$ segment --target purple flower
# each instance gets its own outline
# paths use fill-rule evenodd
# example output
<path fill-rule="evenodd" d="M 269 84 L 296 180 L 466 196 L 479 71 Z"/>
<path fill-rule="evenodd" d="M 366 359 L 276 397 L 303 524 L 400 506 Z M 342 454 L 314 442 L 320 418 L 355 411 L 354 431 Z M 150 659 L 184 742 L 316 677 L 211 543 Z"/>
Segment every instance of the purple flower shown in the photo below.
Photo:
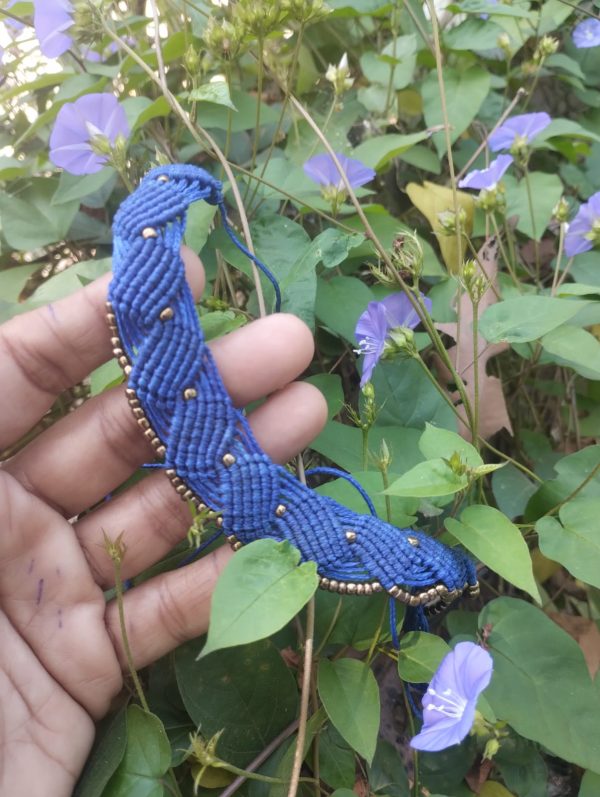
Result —
<path fill-rule="evenodd" d="M 587 203 L 581 205 L 578 212 L 573 220 L 569 225 L 564 244 L 565 252 L 568 258 L 592 249 L 600 243 L 600 191 L 591 196 Z"/>
<path fill-rule="evenodd" d="M 438 751 L 459 743 L 466 737 L 473 725 L 477 700 L 480 694 L 488 685 L 492 676 L 493 662 L 491 655 L 482 648 L 471 642 L 461 642 L 449 653 L 445 656 L 433 677 L 422 700 L 423 712 L 423 725 L 420 733 L 411 740 L 410 745 L 415 749 L 429 751 Z"/>
<path fill-rule="evenodd" d="M 303 169 L 306 175 L 321 186 L 328 188 L 332 187 L 340 191 L 344 191 L 345 187 L 337 167 L 329 154 L 323 153 L 314 156 L 304 163 Z M 357 188 L 371 181 L 375 176 L 375 171 L 356 160 L 350 158 L 340 153 L 335 153 L 352 188 Z"/>
<path fill-rule="evenodd" d="M 357 353 L 364 354 L 363 370 L 360 384 L 362 388 L 370 379 L 375 366 L 383 354 L 389 332 L 399 327 L 406 327 L 413 329 L 419 324 L 420 320 L 405 293 L 396 293 L 390 295 L 381 301 L 370 301 L 366 309 L 359 318 L 355 329 L 355 336 L 358 342 L 358 348 Z M 432 305 L 431 300 L 420 294 L 429 313 Z"/>
<path fill-rule="evenodd" d="M 73 24 L 73 8 L 70 0 L 34 0 L 34 28 L 39 41 L 42 53 L 49 58 L 55 58 L 64 53 L 72 44 L 72 38 L 65 33 Z"/>
<path fill-rule="evenodd" d="M 573 30 L 572 36 L 575 46 L 580 49 L 594 47 L 600 45 L 600 20 L 593 18 L 588 18 L 577 25 Z"/>
<path fill-rule="evenodd" d="M 108 160 L 108 154 L 100 154 L 93 149 L 92 140 L 98 136 L 99 141 L 106 140 L 110 146 L 114 145 L 118 136 L 128 137 L 130 131 L 124 110 L 112 93 L 85 94 L 74 102 L 63 105 L 58 114 L 50 139 L 50 158 L 54 164 L 65 169 L 71 173 L 79 175 L 95 173 L 101 170 Z"/>
<path fill-rule="evenodd" d="M 461 188 L 480 189 L 491 190 L 495 187 L 514 160 L 511 155 L 501 154 L 487 168 L 480 170 L 474 170 L 468 173 L 457 185 Z"/>
<path fill-rule="evenodd" d="M 2 18 L 2 22 L 8 27 L 17 32 L 21 31 L 24 27 L 24 23 L 7 16 Z M 6 6 L 6 10 L 10 10 L 17 0 L 9 0 Z"/>
<path fill-rule="evenodd" d="M 499 127 L 489 138 L 488 142 L 490 149 L 494 152 L 505 149 L 509 150 L 515 145 L 529 144 L 536 137 L 552 122 L 551 117 L 545 112 L 518 115 L 510 118 Z"/>

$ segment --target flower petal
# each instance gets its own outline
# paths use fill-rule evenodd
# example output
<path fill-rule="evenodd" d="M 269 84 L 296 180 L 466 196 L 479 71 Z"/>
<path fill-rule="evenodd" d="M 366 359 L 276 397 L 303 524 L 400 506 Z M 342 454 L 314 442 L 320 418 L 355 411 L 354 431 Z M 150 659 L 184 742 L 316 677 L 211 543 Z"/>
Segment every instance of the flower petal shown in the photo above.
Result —
<path fill-rule="evenodd" d="M 595 47 L 600 45 L 600 20 L 593 18 L 588 18 L 577 25 L 573 30 L 572 36 L 574 45 L 579 49 Z"/>
<path fill-rule="evenodd" d="M 65 33 L 73 26 L 73 8 L 69 0 L 34 0 L 34 28 L 39 41 L 42 53 L 49 58 L 54 58 L 63 54 L 72 44 L 72 38 Z"/>
<path fill-rule="evenodd" d="M 483 190 L 493 189 L 513 162 L 513 156 L 505 154 L 498 156 L 486 169 L 478 170 L 474 170 L 468 173 L 457 185 L 461 188 L 467 188 Z"/>
<path fill-rule="evenodd" d="M 516 137 L 526 138 L 528 144 L 547 127 L 552 121 L 551 117 L 545 112 L 540 112 L 536 113 L 522 114 L 510 118 L 503 123 L 488 139 L 488 144 L 491 150 L 495 152 L 504 149 L 510 149 L 513 144 Z"/>

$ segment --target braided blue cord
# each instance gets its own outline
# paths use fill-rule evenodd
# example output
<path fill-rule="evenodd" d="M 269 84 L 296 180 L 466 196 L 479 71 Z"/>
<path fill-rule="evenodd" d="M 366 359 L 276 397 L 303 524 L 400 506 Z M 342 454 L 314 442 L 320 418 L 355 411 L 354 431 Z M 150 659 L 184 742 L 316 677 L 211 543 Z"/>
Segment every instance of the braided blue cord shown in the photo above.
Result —
<path fill-rule="evenodd" d="M 153 169 L 120 208 L 114 222 L 113 280 L 108 291 L 121 345 L 130 364 L 128 384 L 165 451 L 160 466 L 174 474 L 211 509 L 220 513 L 223 533 L 243 544 L 265 537 L 289 541 L 299 550 L 303 561 L 315 561 L 321 578 L 361 584 L 377 581 L 387 591 L 398 585 L 410 590 L 441 585 L 452 591 L 477 584 L 474 564 L 461 550 L 449 548 L 420 531 L 397 528 L 373 516 L 356 513 L 306 487 L 284 468 L 273 463 L 257 444 L 246 418 L 232 403 L 203 336 L 179 251 L 184 232 L 187 207 L 199 198 L 222 208 L 221 184 L 205 171 L 192 166 L 175 165 Z M 417 626 L 422 622 L 422 611 L 412 613 Z M 273 283 L 274 278 L 262 264 L 257 263 Z M 366 496 L 371 512 L 375 508 Z"/>

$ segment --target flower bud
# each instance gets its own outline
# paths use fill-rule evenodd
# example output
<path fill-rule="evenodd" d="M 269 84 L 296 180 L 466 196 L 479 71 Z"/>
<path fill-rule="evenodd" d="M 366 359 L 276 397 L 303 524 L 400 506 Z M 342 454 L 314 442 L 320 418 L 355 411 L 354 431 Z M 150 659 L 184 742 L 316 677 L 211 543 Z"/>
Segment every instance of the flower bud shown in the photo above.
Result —
<path fill-rule="evenodd" d="M 503 32 L 498 36 L 497 43 L 498 47 L 503 51 L 506 58 L 509 59 L 512 57 L 512 52 L 511 41 L 510 37 L 507 33 Z"/>
<path fill-rule="evenodd" d="M 416 232 L 399 233 L 394 240 L 391 255 L 391 259 L 398 271 L 410 274 L 413 278 L 418 279 L 422 273 L 424 258 L 423 249 Z"/>
<path fill-rule="evenodd" d="M 456 234 L 458 225 L 463 230 L 467 220 L 467 215 L 465 209 L 461 207 L 458 211 L 458 216 L 453 209 L 444 211 L 437 214 L 441 229 L 439 234 L 452 235 Z"/>
<path fill-rule="evenodd" d="M 584 237 L 591 242 L 593 247 L 596 248 L 600 246 L 600 219 L 595 219 L 592 223 L 591 228 L 589 232 L 585 233 Z"/>
<path fill-rule="evenodd" d="M 103 4 L 102 0 L 77 0 L 73 5 L 73 26 L 72 30 L 73 38 L 82 45 L 91 45 L 96 43 L 102 38 L 105 33 L 102 22 L 102 8 Z"/>
<path fill-rule="evenodd" d="M 559 44 L 558 40 L 550 36 L 544 35 L 539 41 L 533 55 L 533 61 L 540 64 L 543 60 L 557 51 Z"/>
<path fill-rule="evenodd" d="M 381 468 L 387 470 L 392 462 L 392 457 L 385 439 L 382 439 L 381 441 L 379 454 L 378 461 Z"/>
<path fill-rule="evenodd" d="M 492 760 L 497 753 L 500 749 L 500 743 L 497 738 L 493 738 L 488 740 L 485 746 L 483 754 L 483 760 Z"/>
<path fill-rule="evenodd" d="M 327 69 L 325 75 L 326 79 L 333 84 L 335 95 L 340 96 L 346 91 L 352 87 L 354 80 L 350 75 L 347 53 L 344 53 L 341 58 L 337 67 L 330 64 Z"/>
<path fill-rule="evenodd" d="M 243 48 L 242 36 L 242 32 L 239 26 L 233 24 L 226 19 L 219 20 L 211 16 L 204 30 L 202 37 L 205 45 L 210 54 L 217 60 L 223 60 L 228 61 L 239 55 Z"/>
<path fill-rule="evenodd" d="M 570 208 L 568 202 L 563 195 L 553 209 L 552 214 L 553 218 L 560 223 L 565 223 L 568 221 L 570 213 Z"/>
<path fill-rule="evenodd" d="M 468 470 L 468 466 L 462 460 L 459 453 L 455 451 L 450 458 L 444 460 L 453 472 L 455 474 L 458 476 L 463 476 Z"/>
<path fill-rule="evenodd" d="M 329 11 L 322 0 L 282 0 L 282 9 L 286 14 L 289 21 L 294 21 L 303 24 L 310 22 L 315 22 L 327 16 Z"/>
<path fill-rule="evenodd" d="M 200 66 L 200 56 L 198 52 L 191 43 L 190 43 L 185 52 L 184 57 L 184 63 L 185 67 L 191 75 L 197 74 Z"/>
<path fill-rule="evenodd" d="M 408 357 L 417 357 L 418 353 L 414 340 L 414 334 L 413 330 L 407 327 L 398 327 L 393 329 L 389 330 L 383 354 L 381 359 L 389 359 L 399 354 Z"/>
<path fill-rule="evenodd" d="M 482 273 L 477 263 L 473 260 L 467 260 L 463 265 L 461 271 L 461 281 L 474 304 L 478 303 L 487 289 L 488 283 L 485 277 Z"/>
<path fill-rule="evenodd" d="M 481 208 L 484 212 L 488 213 L 497 212 L 504 215 L 506 207 L 506 201 L 503 186 L 498 183 L 494 188 L 481 190 L 475 201 L 477 207 Z"/>

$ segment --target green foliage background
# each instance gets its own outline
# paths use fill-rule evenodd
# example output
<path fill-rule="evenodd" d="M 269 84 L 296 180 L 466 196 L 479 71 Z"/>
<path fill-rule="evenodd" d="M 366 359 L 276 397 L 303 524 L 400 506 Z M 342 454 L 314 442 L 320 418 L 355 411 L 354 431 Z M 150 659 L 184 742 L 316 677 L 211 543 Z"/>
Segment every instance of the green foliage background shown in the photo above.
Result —
<path fill-rule="evenodd" d="M 552 214 L 562 196 L 572 212 L 600 188 L 600 47 L 578 51 L 570 38 L 574 23 L 598 12 L 598 2 L 464 0 L 439 10 L 439 32 L 416 0 L 330 0 L 325 10 L 307 0 L 216 3 L 156 0 L 162 27 L 156 37 L 143 3 L 104 3 L 103 23 L 86 34 L 106 56 L 99 64 L 86 60 L 80 30 L 57 71 L 47 71 L 30 46 L 31 27 L 6 49 L 0 91 L 0 321 L 68 295 L 110 269 L 111 219 L 128 189 L 152 164 L 173 161 L 198 163 L 223 179 L 235 223 L 245 211 L 256 252 L 276 275 L 284 297 L 283 309 L 301 317 L 315 333 L 318 352 L 306 378 L 324 391 L 330 418 L 306 459 L 347 469 L 366 487 L 381 515 L 400 526 L 413 525 L 466 548 L 482 564 L 480 602 L 462 601 L 426 633 L 406 635 L 397 654 L 391 647 L 386 599 L 315 594 L 314 663 L 300 792 L 347 797 L 351 794 L 522 797 L 600 794 L 600 645 L 597 625 L 600 614 L 600 448 L 594 443 L 600 432 L 600 252 L 595 250 L 568 261 L 557 256 L 564 229 Z M 314 565 L 301 565 L 291 547 L 262 540 L 234 557 L 216 592 L 208 638 L 187 643 L 142 674 L 152 714 L 129 702 L 104 721 L 77 793 L 81 797 L 171 794 L 170 766 L 182 793 L 222 793 L 247 766 L 264 779 L 241 779 L 237 793 L 255 797 L 286 795 L 296 746 L 307 601 L 317 586 Z M 477 438 L 477 393 L 469 419 L 473 445 L 457 434 L 464 428 L 447 393 L 450 341 L 434 325 L 457 322 L 456 296 L 469 296 L 464 242 L 442 232 L 438 213 L 462 207 L 472 252 L 499 234 L 497 297 L 476 321 L 486 344 L 506 344 L 487 364 L 487 374 L 499 377 L 513 432 L 498 428 L 489 440 Z M 479 707 L 501 742 L 489 765 L 481 757 L 486 738 L 472 737 L 442 753 L 411 757 L 407 684 L 428 681 L 449 647 L 463 639 L 483 639 L 495 659 L 494 677 Z M 426 331 L 416 336 L 419 357 L 380 363 L 374 376 L 376 414 L 373 420 L 358 389 L 353 327 L 368 302 L 399 288 L 379 280 L 398 237 L 416 229 L 425 257 L 418 285 L 434 302 Z M 48 138 L 61 105 L 98 90 L 117 94 L 133 128 L 122 175 L 109 165 L 96 174 L 78 177 L 57 170 L 48 159 Z M 199 310 L 209 337 L 226 334 L 259 312 L 248 263 L 214 220 L 214 209 L 198 206 L 190 211 L 187 244 L 201 252 L 209 284 Z M 458 172 L 484 166 L 486 137 L 512 102 L 515 111 L 548 110 L 554 121 L 535 141 L 526 171 L 504 179 L 506 212 L 488 216 L 465 194 L 451 191 Z M 377 170 L 377 180 L 333 210 L 301 165 L 326 144 Z M 98 394 L 120 377 L 118 367 L 108 362 L 54 407 L 47 422 L 62 417 L 72 398 Z M 347 52 L 353 84 L 338 94 L 324 72 Z M 341 479 L 317 488 L 360 512 L 363 500 Z M 32 3 L 18 1 L 9 11 L 30 22 Z M 556 36 L 557 51 L 539 58 L 542 37 Z M 574 618 L 586 621 L 587 644 L 577 645 Z M 477 326 L 464 320 L 463 341 L 477 343 Z M 390 667 L 400 673 L 380 691 L 377 682 Z M 241 189 L 244 211 L 230 192 L 232 174 Z M 223 38 L 222 20 L 238 26 Z"/>

